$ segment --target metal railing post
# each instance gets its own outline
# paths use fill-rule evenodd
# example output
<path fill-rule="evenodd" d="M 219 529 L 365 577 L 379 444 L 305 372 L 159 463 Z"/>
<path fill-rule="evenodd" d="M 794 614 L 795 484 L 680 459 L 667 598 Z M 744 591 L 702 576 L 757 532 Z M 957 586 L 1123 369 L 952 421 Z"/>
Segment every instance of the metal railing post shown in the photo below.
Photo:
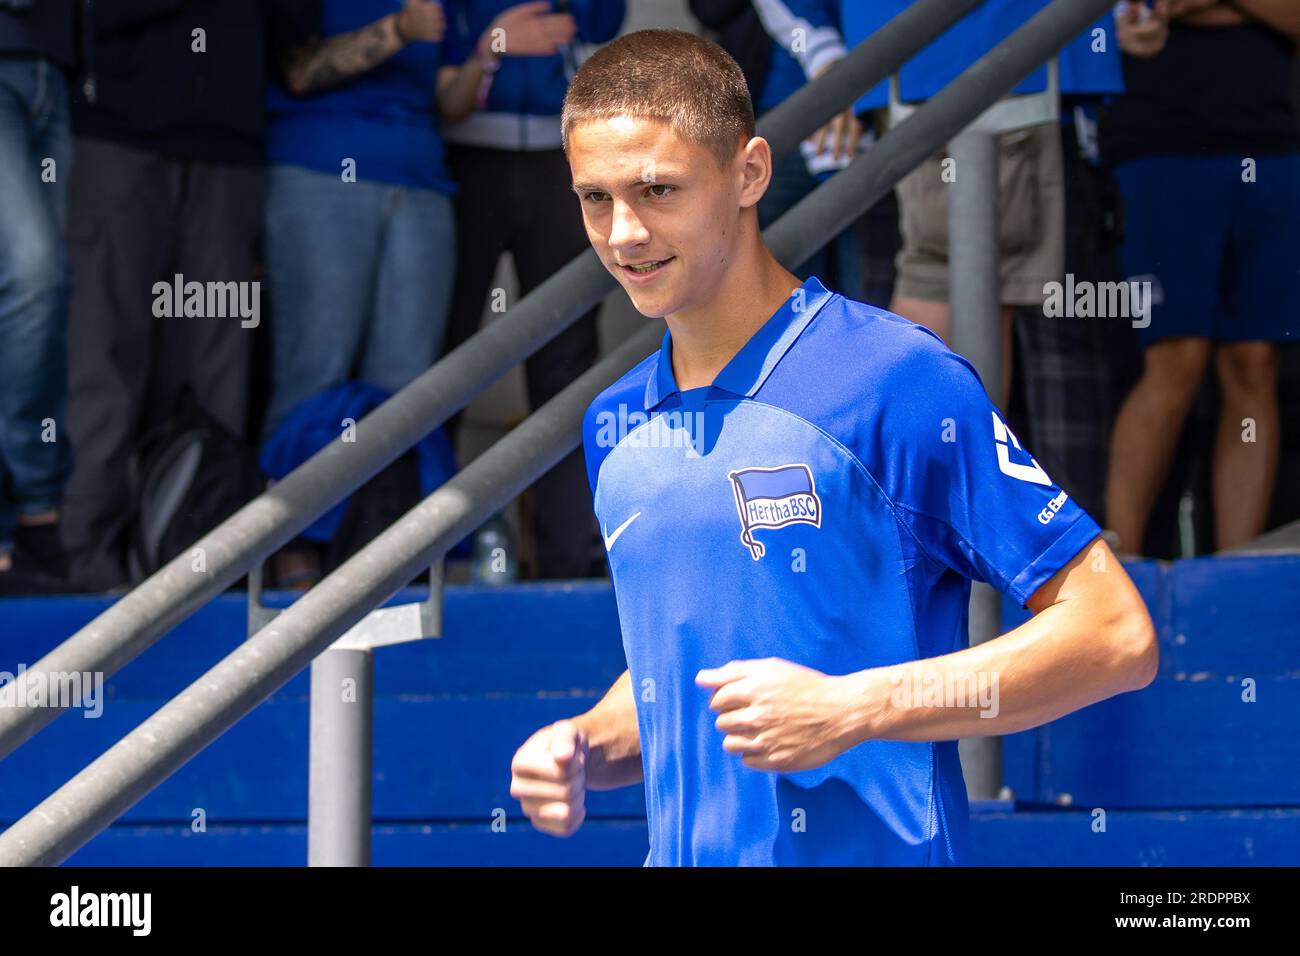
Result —
<path fill-rule="evenodd" d="M 381 646 L 442 636 L 443 566 L 441 560 L 430 568 L 430 589 L 424 602 L 382 608 L 372 611 L 311 664 L 309 752 L 308 866 L 370 866 L 372 772 L 373 774 L 374 650 Z M 281 612 L 261 607 L 256 626 L 250 621 L 250 637 Z M 250 610 L 256 605 L 250 592 Z"/>
<path fill-rule="evenodd" d="M 950 188 L 949 216 L 951 347 L 974 364 L 991 394 L 997 396 L 1002 374 L 1000 321 L 999 186 L 999 139 L 994 132 L 968 128 L 949 144 L 957 176 Z M 1001 740 L 994 735 L 961 739 L 959 749 L 968 796 L 972 800 L 996 799 L 1002 787 Z M 984 582 L 972 582 L 968 631 L 971 647 L 1000 635 L 1000 594 Z"/>
<path fill-rule="evenodd" d="M 308 819 L 308 866 L 369 866 L 371 838 L 371 789 L 373 729 L 373 652 L 368 649 L 328 649 L 311 663 L 310 736 Z"/>
<path fill-rule="evenodd" d="M 949 187 L 948 223 L 950 258 L 951 347 L 974 364 L 990 393 L 996 400 L 1002 373 L 1000 322 L 1001 302 L 999 232 L 999 141 L 996 133 L 980 129 L 966 129 L 949 144 L 956 177 Z"/>

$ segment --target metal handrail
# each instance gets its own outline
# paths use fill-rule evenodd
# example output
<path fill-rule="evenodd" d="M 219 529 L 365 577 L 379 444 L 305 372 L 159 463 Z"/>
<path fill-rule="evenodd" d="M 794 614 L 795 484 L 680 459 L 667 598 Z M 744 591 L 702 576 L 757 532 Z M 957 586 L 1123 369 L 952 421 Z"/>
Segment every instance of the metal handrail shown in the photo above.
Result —
<path fill-rule="evenodd" d="M 263 560 L 470 402 L 488 386 L 548 342 L 603 299 L 617 285 L 592 251 L 584 251 L 498 319 L 477 333 L 356 424 L 356 442 L 336 440 L 218 526 L 29 668 L 14 686 L 15 699 L 26 699 L 28 675 L 53 672 L 114 674 L 153 643 L 260 564 Z M 758 126 L 778 156 L 789 151 L 850 102 L 881 81 L 983 0 L 919 0 L 858 46 L 835 67 L 766 114 Z M 60 707 L 28 708 L 0 706 L 0 760 L 64 712 Z M 194 551 L 202 551 L 202 571 L 195 571 Z"/>

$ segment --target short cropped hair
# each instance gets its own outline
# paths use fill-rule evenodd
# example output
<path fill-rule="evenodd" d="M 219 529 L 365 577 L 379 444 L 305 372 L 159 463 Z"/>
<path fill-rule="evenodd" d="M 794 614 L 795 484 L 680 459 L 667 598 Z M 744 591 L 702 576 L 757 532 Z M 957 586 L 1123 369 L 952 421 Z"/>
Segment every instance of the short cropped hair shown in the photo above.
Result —
<path fill-rule="evenodd" d="M 754 110 L 743 73 L 736 61 L 718 44 L 681 30 L 652 29 L 629 33 L 600 48 L 579 69 L 569 85 L 562 110 L 562 137 L 566 152 L 573 127 L 582 122 L 623 115 L 667 122 L 684 138 L 708 149 L 722 167 L 734 157 L 737 148 L 755 135 Z"/>

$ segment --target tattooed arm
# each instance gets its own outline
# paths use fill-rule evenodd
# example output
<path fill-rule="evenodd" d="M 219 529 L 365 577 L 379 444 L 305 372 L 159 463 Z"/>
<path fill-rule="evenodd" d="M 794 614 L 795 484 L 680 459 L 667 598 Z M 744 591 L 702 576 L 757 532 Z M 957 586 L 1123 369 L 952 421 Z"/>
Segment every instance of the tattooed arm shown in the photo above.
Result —
<path fill-rule="evenodd" d="M 371 70 L 398 52 L 409 42 L 435 42 L 442 39 L 446 24 L 441 5 L 429 0 L 407 0 L 402 11 L 387 15 L 356 30 L 327 38 L 315 37 L 287 53 L 282 64 L 286 85 L 294 95 L 305 95 L 329 88 Z"/>

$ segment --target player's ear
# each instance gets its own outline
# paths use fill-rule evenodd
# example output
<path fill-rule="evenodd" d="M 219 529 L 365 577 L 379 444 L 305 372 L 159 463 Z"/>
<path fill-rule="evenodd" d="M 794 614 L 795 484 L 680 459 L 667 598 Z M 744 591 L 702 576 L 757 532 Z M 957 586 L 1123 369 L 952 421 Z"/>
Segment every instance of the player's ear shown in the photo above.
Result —
<path fill-rule="evenodd" d="M 756 205 L 765 193 L 771 180 L 773 172 L 773 159 L 770 145 L 763 137 L 755 136 L 742 146 L 738 161 L 741 165 L 741 190 L 740 203 L 742 208 L 748 208 Z"/>

